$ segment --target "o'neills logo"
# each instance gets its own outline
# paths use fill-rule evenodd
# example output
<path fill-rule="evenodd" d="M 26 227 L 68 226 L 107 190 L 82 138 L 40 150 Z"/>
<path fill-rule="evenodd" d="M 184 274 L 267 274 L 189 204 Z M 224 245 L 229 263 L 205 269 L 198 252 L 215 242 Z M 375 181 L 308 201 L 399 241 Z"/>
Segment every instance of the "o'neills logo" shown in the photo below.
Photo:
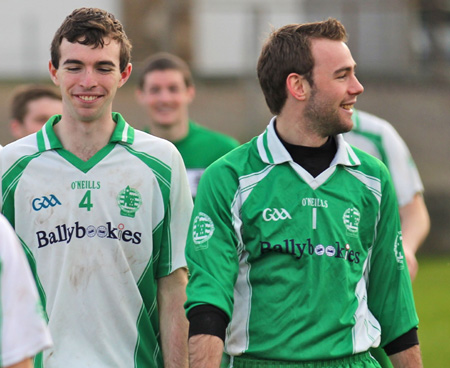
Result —
<path fill-rule="evenodd" d="M 315 256 L 323 256 L 343 259 L 351 263 L 360 263 L 360 252 L 355 251 L 350 249 L 350 244 L 343 246 L 337 241 L 331 245 L 317 244 L 315 245 L 311 243 L 311 239 L 308 238 L 305 242 L 297 242 L 293 239 L 286 239 L 279 243 L 275 243 L 266 241 L 260 241 L 260 246 L 261 254 L 265 254 L 271 252 L 291 255 L 295 257 L 295 259 L 300 260 L 304 255 Z"/>
<path fill-rule="evenodd" d="M 74 239 L 91 238 L 95 237 L 120 240 L 126 242 L 130 242 L 134 244 L 140 244 L 141 242 L 142 232 L 133 232 L 130 230 L 125 229 L 125 225 L 121 223 L 115 228 L 110 221 L 105 224 L 97 227 L 92 225 L 84 226 L 80 225 L 78 221 L 72 226 L 68 226 L 65 224 L 56 226 L 54 230 L 49 232 L 43 231 L 37 231 L 36 233 L 38 245 L 38 248 L 46 247 L 51 244 L 62 243 L 69 244 Z"/>

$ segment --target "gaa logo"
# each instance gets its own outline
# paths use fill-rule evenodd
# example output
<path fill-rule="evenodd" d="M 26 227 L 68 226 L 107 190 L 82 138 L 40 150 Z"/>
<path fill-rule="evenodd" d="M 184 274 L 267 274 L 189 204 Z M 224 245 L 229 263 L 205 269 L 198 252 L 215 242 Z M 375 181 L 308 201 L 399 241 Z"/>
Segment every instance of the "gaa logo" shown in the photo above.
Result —
<path fill-rule="evenodd" d="M 211 238 L 213 234 L 215 229 L 214 224 L 210 217 L 204 213 L 200 212 L 195 218 L 193 224 L 192 236 L 195 244 L 198 245 L 204 244 L 204 246 L 196 247 L 196 250 L 205 249 L 207 248 L 207 241 Z"/>
<path fill-rule="evenodd" d="M 61 203 L 57 198 L 55 195 L 51 194 L 50 197 L 42 196 L 44 197 L 33 199 L 32 203 L 32 207 L 34 211 L 39 211 L 42 209 L 46 209 L 49 207 L 53 207 L 57 205 L 61 205 Z"/>
<path fill-rule="evenodd" d="M 291 217 L 287 210 L 283 208 L 279 210 L 275 208 L 274 209 L 266 208 L 263 212 L 262 216 L 264 221 L 268 222 L 269 221 L 277 221 L 282 220 L 291 219 Z"/>
<path fill-rule="evenodd" d="M 359 211 L 355 208 L 348 208 L 344 213 L 343 217 L 343 221 L 345 226 L 349 233 L 349 235 L 356 235 L 358 232 L 358 228 L 360 220 L 360 215 Z"/>

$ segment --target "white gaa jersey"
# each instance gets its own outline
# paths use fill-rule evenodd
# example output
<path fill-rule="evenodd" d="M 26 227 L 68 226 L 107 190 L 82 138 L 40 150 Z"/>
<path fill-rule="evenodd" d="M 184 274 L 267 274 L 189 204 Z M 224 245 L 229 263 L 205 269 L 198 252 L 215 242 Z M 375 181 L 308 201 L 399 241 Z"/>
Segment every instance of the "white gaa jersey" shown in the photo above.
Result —
<path fill-rule="evenodd" d="M 53 116 L 39 132 L 4 147 L 0 155 L 2 179 L 2 210 L 14 227 L 28 252 L 29 261 L 38 279 L 38 286 L 49 321 L 49 325 L 55 347 L 46 351 L 43 360 L 43 367 L 65 368 L 158 367 L 163 366 L 159 335 L 157 295 L 157 280 L 186 265 L 184 255 L 185 240 L 192 207 L 192 201 L 182 158 L 174 146 L 169 142 L 133 129 L 117 112 L 112 114 L 117 126 L 108 144 L 86 163 L 63 148 L 52 128 L 62 117 Z"/>
<path fill-rule="evenodd" d="M 20 362 L 28 358 L 33 357 L 41 351 L 51 346 L 52 342 L 49 331 L 47 327 L 34 280 L 24 253 L 13 230 L 8 222 L 4 217 L 0 215 L 0 327 L 0 367 L 9 366 Z"/>
<path fill-rule="evenodd" d="M 369 113 L 358 110 L 354 112 L 352 118 L 354 122 L 354 127 L 352 131 L 344 134 L 345 140 L 349 143 L 381 160 L 389 169 L 394 185 L 400 208 L 401 207 L 411 202 L 416 193 L 422 193 L 424 189 L 418 170 L 406 144 L 392 125 L 387 121 Z"/>

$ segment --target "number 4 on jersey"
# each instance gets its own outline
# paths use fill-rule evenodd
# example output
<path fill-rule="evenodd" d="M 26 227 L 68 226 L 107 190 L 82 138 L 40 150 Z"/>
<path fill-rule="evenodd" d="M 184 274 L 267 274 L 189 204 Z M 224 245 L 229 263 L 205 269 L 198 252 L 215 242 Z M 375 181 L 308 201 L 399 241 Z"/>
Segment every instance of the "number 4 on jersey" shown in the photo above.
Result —
<path fill-rule="evenodd" d="M 88 190 L 83 197 L 79 204 L 79 208 L 86 208 L 88 212 L 89 211 L 90 211 L 93 206 L 92 202 L 91 201 L 91 190 Z"/>

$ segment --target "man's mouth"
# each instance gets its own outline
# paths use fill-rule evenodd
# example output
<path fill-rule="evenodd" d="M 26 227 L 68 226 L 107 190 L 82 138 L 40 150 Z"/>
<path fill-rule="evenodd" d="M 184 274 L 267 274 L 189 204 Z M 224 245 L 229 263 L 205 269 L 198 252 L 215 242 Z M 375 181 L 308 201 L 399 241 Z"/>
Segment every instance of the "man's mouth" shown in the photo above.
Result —
<path fill-rule="evenodd" d="M 83 100 L 86 101 L 93 101 L 97 99 L 99 97 L 97 96 L 91 96 L 79 95 L 78 97 Z"/>
<path fill-rule="evenodd" d="M 353 108 L 354 104 L 342 104 L 341 107 L 346 110 L 351 111 Z"/>

